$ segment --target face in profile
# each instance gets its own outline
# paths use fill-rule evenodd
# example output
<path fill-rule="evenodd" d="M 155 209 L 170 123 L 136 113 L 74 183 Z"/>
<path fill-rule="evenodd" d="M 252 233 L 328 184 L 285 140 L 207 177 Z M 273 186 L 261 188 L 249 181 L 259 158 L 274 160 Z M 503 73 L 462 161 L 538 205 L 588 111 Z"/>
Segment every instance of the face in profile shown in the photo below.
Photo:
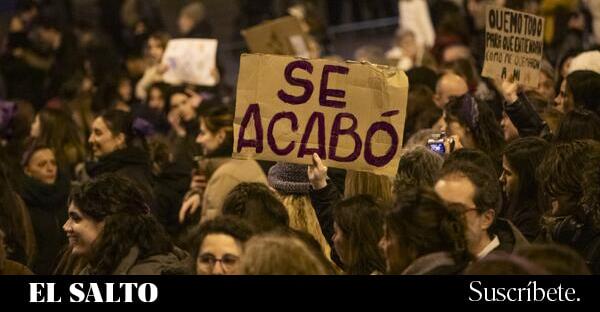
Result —
<path fill-rule="evenodd" d="M 122 133 L 115 135 L 111 132 L 106 123 L 102 117 L 97 117 L 94 121 L 92 125 L 92 132 L 87 142 L 91 145 L 94 157 L 98 158 L 109 154 L 115 151 L 124 147 L 125 141 L 124 136 Z"/>
<path fill-rule="evenodd" d="M 200 128 L 196 140 L 197 143 L 201 145 L 205 156 L 217 150 L 225 138 L 225 131 L 219 131 L 216 133 L 211 132 L 206 126 L 204 121 L 201 117 L 200 122 Z"/>
<path fill-rule="evenodd" d="M 237 274 L 239 261 L 242 251 L 241 243 L 231 236 L 226 234 L 218 234 L 208 234 L 201 243 L 196 260 L 196 273 L 199 275 L 226 275 Z"/>
<path fill-rule="evenodd" d="M 509 142 L 519 137 L 519 134 L 517 129 L 514 125 L 509 117 L 506 113 L 503 113 L 503 117 L 501 121 L 500 125 L 503 131 L 504 138 L 506 142 Z"/>
<path fill-rule="evenodd" d="M 82 256 L 88 255 L 94 242 L 95 242 L 102 230 L 104 225 L 103 221 L 100 222 L 96 221 L 84 213 L 72 202 L 70 203 L 68 210 L 68 214 L 69 218 L 63 226 L 63 229 L 68 237 L 69 244 L 72 249 L 72 254 Z"/>
<path fill-rule="evenodd" d="M 515 171 L 507 160 L 505 156 L 503 156 L 502 167 L 502 174 L 500 178 L 500 182 L 503 191 L 506 197 L 510 200 L 516 196 L 518 191 L 518 185 L 519 181 L 517 173 Z"/>
<path fill-rule="evenodd" d="M 332 237 L 332 241 L 333 241 L 336 252 L 340 259 L 343 263 L 346 263 L 348 257 L 346 256 L 347 252 L 345 235 L 336 222 L 334 222 L 334 233 Z"/>
<path fill-rule="evenodd" d="M 401 247 L 397 237 L 392 232 L 384 223 L 383 231 L 384 233 L 379 243 L 379 247 L 382 251 L 384 255 L 386 262 L 386 269 L 389 274 L 399 274 L 403 272 L 408 266 L 412 260 L 409 254 Z"/>

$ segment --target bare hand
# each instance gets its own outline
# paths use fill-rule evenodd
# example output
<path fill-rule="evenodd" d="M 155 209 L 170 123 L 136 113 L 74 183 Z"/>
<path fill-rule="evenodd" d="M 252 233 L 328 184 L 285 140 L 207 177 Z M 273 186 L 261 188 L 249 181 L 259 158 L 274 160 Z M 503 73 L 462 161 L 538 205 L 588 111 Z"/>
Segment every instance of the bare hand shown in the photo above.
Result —
<path fill-rule="evenodd" d="M 189 96 L 188 100 L 187 100 L 192 107 L 197 108 L 199 107 L 203 100 L 202 96 L 198 93 L 191 89 L 187 88 L 185 91 L 185 93 Z"/>
<path fill-rule="evenodd" d="M 199 207 L 201 202 L 201 198 L 199 194 L 195 194 L 184 200 L 184 201 L 180 209 L 179 214 L 179 222 L 182 224 L 185 220 L 188 215 L 190 215 L 194 214 Z"/>
<path fill-rule="evenodd" d="M 314 190 L 318 190 L 323 188 L 327 186 L 327 167 L 323 163 L 318 154 L 314 153 L 312 156 L 312 163 L 314 164 L 308 166 L 307 172 L 309 180 Z"/>
<path fill-rule="evenodd" d="M 173 129 L 179 137 L 185 137 L 187 133 L 186 134 L 186 130 L 182 127 L 181 122 L 182 118 L 180 112 L 178 108 L 176 108 L 171 110 L 168 114 L 167 118 Z"/>
<path fill-rule="evenodd" d="M 449 137 L 454 141 L 454 145 L 452 149 L 452 147 L 449 140 L 444 140 L 444 145 L 446 152 L 446 154 L 449 154 L 454 151 L 465 148 L 464 147 L 463 144 L 462 144 L 460 136 L 456 135 L 453 135 Z"/>
<path fill-rule="evenodd" d="M 517 83 L 513 81 L 513 80 L 512 76 L 507 80 L 503 80 L 501 86 L 501 90 L 505 99 L 509 105 L 515 103 L 518 99 L 518 91 L 519 87 Z"/>

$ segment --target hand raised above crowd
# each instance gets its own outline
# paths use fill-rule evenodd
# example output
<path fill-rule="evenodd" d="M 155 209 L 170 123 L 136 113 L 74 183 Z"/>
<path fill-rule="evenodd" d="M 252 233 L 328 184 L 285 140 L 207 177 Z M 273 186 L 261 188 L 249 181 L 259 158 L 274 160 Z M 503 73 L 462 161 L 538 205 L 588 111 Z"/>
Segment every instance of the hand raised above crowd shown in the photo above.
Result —
<path fill-rule="evenodd" d="M 504 98 L 509 105 L 514 104 L 518 99 L 518 95 L 519 87 L 518 83 L 514 82 L 512 77 L 510 77 L 510 78 L 499 83 L 501 91 L 504 97 Z"/>
<path fill-rule="evenodd" d="M 323 163 L 319 156 L 315 152 L 312 156 L 312 165 L 309 165 L 307 171 L 308 177 L 312 187 L 316 190 L 321 189 L 327 186 L 327 167 Z"/>

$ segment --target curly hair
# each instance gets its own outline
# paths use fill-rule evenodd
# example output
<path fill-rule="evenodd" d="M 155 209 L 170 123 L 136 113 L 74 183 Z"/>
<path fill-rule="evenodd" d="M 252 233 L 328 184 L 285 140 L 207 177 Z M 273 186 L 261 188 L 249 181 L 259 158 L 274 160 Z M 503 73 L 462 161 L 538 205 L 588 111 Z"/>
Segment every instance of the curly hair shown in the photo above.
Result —
<path fill-rule="evenodd" d="M 383 234 L 383 220 L 384 208 L 371 195 L 358 195 L 339 202 L 333 206 L 333 219 L 342 232 L 345 239 L 345 243 L 348 254 L 344 256 L 344 270 L 347 274 L 356 275 L 368 275 L 375 271 L 385 272 L 385 261 L 378 244 Z"/>
<path fill-rule="evenodd" d="M 400 192 L 405 188 L 410 187 L 414 187 L 415 185 L 432 187 L 442 166 L 444 161 L 442 157 L 423 146 L 418 146 L 403 154 L 400 159 L 397 174 L 394 181 L 394 191 L 398 197 Z"/>
<path fill-rule="evenodd" d="M 387 213 L 385 217 L 385 224 L 388 230 L 402 246 L 414 252 L 414 257 L 409 263 L 417 258 L 431 253 L 443 251 L 450 253 L 457 264 L 467 264 L 472 258 L 468 250 L 467 240 L 465 236 L 466 227 L 464 217 L 461 213 L 446 207 L 438 196 L 430 188 L 414 188 L 405 192 L 403 196 L 399 198 L 393 210 Z"/>
<path fill-rule="evenodd" d="M 140 258 L 145 258 L 150 256 L 169 252 L 173 250 L 173 246 L 165 230 L 149 212 L 149 207 L 144 198 L 143 194 L 131 180 L 114 174 L 105 174 L 90 182 L 85 183 L 79 187 L 74 188 L 70 197 L 70 201 L 85 214 L 97 222 L 104 221 L 104 226 L 97 239 L 93 244 L 89 258 L 90 270 L 91 274 L 111 274 L 116 269 L 120 262 L 130 251 L 131 247 L 138 247 L 140 252 Z"/>
<path fill-rule="evenodd" d="M 540 184 L 546 196 L 551 198 L 563 195 L 568 195 L 572 198 L 579 199 L 577 207 L 574 211 L 568 211 L 582 221 L 589 220 L 598 229 L 600 229 L 600 143 L 592 140 L 577 140 L 569 143 L 559 143 L 551 147 L 541 164 L 540 164 L 536 173 Z"/>
<path fill-rule="evenodd" d="M 200 247 L 206 237 L 212 234 L 224 234 L 230 236 L 239 242 L 244 243 L 254 234 L 250 226 L 246 221 L 234 216 L 220 216 L 216 218 L 198 225 L 191 229 L 187 236 L 187 243 L 188 247 L 187 249 L 193 257 L 197 257 L 199 252 Z"/>
<path fill-rule="evenodd" d="M 223 214 L 237 216 L 249 222 L 257 233 L 269 231 L 281 226 L 287 227 L 289 224 L 289 217 L 286 208 L 271 190 L 266 185 L 259 183 L 255 183 L 243 182 L 234 187 L 224 200 L 223 207 Z"/>
<path fill-rule="evenodd" d="M 587 139 L 600 140 L 600 117 L 595 113 L 589 110 L 576 108 L 576 109 L 566 114 L 562 120 L 559 126 L 554 139 L 557 142 L 567 142 L 575 140 L 582 140 Z"/>

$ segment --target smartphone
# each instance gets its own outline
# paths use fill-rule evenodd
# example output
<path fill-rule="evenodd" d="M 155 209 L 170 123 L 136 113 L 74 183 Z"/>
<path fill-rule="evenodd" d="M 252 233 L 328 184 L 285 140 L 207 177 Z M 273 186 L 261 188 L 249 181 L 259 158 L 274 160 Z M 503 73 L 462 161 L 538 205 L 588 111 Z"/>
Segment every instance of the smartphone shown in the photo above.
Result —
<path fill-rule="evenodd" d="M 446 153 L 446 149 L 444 143 L 436 140 L 432 140 L 430 139 L 427 144 L 428 148 L 432 151 L 441 155 L 445 155 Z"/>
<path fill-rule="evenodd" d="M 433 134 L 431 138 L 427 140 L 427 145 L 430 150 L 441 155 L 444 155 L 453 151 L 454 147 L 454 142 L 453 138 L 447 137 L 446 134 L 444 132 L 437 134 Z M 450 149 L 449 151 L 446 150 L 448 145 Z"/>

